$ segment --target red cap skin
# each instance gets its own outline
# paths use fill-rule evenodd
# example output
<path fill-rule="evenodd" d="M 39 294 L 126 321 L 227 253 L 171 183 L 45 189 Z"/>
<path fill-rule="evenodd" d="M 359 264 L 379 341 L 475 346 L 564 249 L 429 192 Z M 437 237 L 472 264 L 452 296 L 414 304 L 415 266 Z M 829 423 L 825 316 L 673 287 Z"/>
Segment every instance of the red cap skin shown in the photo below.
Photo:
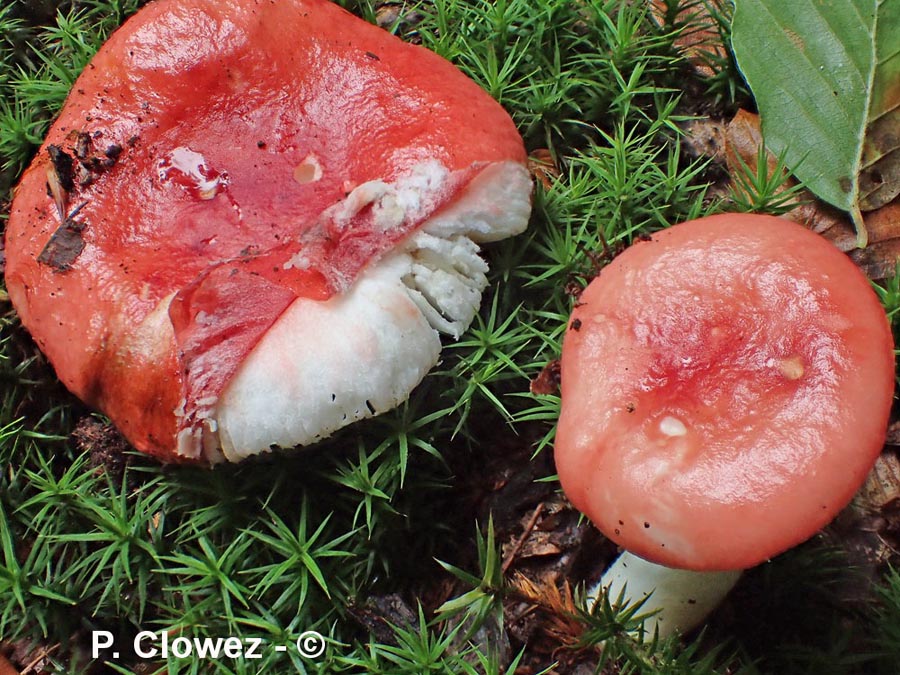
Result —
<path fill-rule="evenodd" d="M 562 358 L 562 408 L 555 449 L 558 474 L 567 497 L 607 536 L 634 554 L 667 566 L 699 570 L 728 570 L 749 568 L 807 539 L 831 520 L 859 488 L 883 446 L 894 386 L 893 340 L 884 311 L 863 273 L 829 242 L 797 224 L 770 216 L 725 214 L 676 225 L 630 247 L 601 272 L 582 293 L 565 335 Z"/>
<path fill-rule="evenodd" d="M 323 300 L 349 286 L 364 266 L 384 255 L 432 214 L 454 200 L 472 177 L 489 162 L 525 161 L 524 145 L 511 119 L 491 97 L 448 62 L 421 47 L 410 45 L 325 0 L 158 0 L 147 5 L 113 34 L 76 82 L 57 121 L 17 188 L 6 233 L 6 283 L 21 320 L 54 365 L 61 381 L 79 397 L 107 413 L 136 448 L 167 460 L 180 461 L 174 451 L 179 428 L 198 424 L 200 408 L 215 400 L 258 340 L 298 296 Z M 321 215 L 359 185 L 376 180 L 391 182 L 428 160 L 439 162 L 451 173 L 446 183 L 422 189 L 420 213 L 387 232 L 376 226 L 365 208 L 339 227 Z M 66 211 L 78 211 L 67 229 L 46 189 L 53 145 L 74 161 Z M 56 256 L 46 255 L 53 234 L 63 234 Z M 291 264 L 302 248 L 305 263 Z"/>

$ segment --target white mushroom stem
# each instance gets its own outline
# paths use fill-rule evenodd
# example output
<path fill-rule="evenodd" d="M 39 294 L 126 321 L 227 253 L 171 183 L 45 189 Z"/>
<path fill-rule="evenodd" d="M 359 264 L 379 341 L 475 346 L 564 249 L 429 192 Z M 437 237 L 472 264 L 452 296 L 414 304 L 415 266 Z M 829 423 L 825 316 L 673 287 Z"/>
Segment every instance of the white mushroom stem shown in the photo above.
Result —
<path fill-rule="evenodd" d="M 701 624 L 710 612 L 716 608 L 740 578 L 742 570 L 718 572 L 701 572 L 667 567 L 647 561 L 626 551 L 613 564 L 604 574 L 599 583 L 588 592 L 589 607 L 594 605 L 605 594 L 611 605 L 626 607 L 645 599 L 637 614 L 654 613 L 644 621 L 644 632 L 651 637 L 657 629 L 661 639 L 677 634 L 684 634 Z"/>

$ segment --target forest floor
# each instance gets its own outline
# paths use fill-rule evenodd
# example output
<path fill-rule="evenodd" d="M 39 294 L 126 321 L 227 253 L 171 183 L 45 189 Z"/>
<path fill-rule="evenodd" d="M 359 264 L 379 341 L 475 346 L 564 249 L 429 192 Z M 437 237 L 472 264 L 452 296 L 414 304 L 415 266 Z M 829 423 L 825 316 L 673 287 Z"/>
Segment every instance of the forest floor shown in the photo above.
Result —
<path fill-rule="evenodd" d="M 556 478 L 551 447 L 560 402 L 557 360 L 570 311 L 581 289 L 619 252 L 640 236 L 691 218 L 735 209 L 793 214 L 803 220 L 833 217 L 833 241 L 846 241 L 848 224 L 828 207 L 812 206 L 797 216 L 797 190 L 760 155 L 755 103 L 730 54 L 730 5 L 697 1 L 646 4 L 608 0 L 439 0 L 413 4 L 347 0 L 349 10 L 451 60 L 506 107 L 525 139 L 536 181 L 533 218 L 526 234 L 486 248 L 492 274 L 479 316 L 462 339 L 446 344 L 442 361 L 399 410 L 350 427 L 311 449 L 278 452 L 237 466 L 163 466 L 134 452 L 109 422 L 67 393 L 16 317 L 4 290 L 0 298 L 0 675 L 58 673 L 461 673 L 576 674 L 897 673 L 900 667 L 900 548 L 900 469 L 893 443 L 900 443 L 896 426 L 866 488 L 832 525 L 808 542 L 747 573 L 701 631 L 669 641 L 634 635 L 641 617 L 631 608 L 585 606 L 585 591 L 618 551 L 565 500 Z M 134 0 L 8 0 L 0 9 L 0 189 L 8 198 L 76 77 L 108 34 L 144 3 Z M 140 658 L 132 648 L 139 632 L 196 637 L 262 637 L 268 645 L 286 644 L 312 629 L 327 638 L 325 653 L 313 659 L 266 648 L 259 659 Z M 852 254 L 876 281 L 891 319 L 900 305 L 900 287 L 886 250 Z M 122 648 L 90 654 L 94 631 L 108 631 Z M 747 181 L 735 180 L 735 155 L 747 158 Z"/>

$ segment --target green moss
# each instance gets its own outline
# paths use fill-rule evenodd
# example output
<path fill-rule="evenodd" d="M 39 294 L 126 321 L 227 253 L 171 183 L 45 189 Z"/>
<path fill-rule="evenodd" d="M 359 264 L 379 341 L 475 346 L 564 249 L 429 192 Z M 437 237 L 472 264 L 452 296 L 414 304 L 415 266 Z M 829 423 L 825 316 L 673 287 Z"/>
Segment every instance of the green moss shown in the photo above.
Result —
<path fill-rule="evenodd" d="M 506 583 L 492 527 L 471 528 L 472 507 L 460 503 L 451 466 L 491 451 L 501 437 L 540 457 L 552 439 L 560 400 L 553 394 L 530 394 L 529 383 L 558 352 L 575 293 L 615 251 L 643 233 L 720 208 L 707 196 L 706 164 L 686 158 L 679 141 L 680 93 L 689 88 L 729 107 L 744 89 L 727 57 L 717 64 L 715 78 L 705 81 L 694 75 L 672 42 L 680 29 L 674 5 L 661 25 L 639 3 L 592 0 L 436 0 L 402 8 L 401 14 L 416 12 L 392 28 L 452 60 L 508 108 L 531 150 L 547 149 L 560 175 L 536 189 L 534 214 L 528 233 L 490 248 L 491 284 L 480 314 L 466 335 L 445 350 L 441 368 L 427 377 L 408 403 L 391 413 L 347 429 L 313 450 L 209 470 L 160 466 L 135 455 L 119 473 L 76 450 L 68 435 L 86 410 L 63 391 L 14 319 L 5 298 L 0 341 L 0 557 L 0 637 L 61 644 L 53 656 L 58 673 L 85 670 L 85 631 L 102 628 L 128 641 L 140 630 L 182 629 L 193 636 L 257 635 L 284 645 L 306 630 L 318 630 L 332 642 L 317 662 L 267 649 L 261 661 L 169 661 L 168 672 L 224 672 L 513 673 L 519 662 L 551 667 L 522 645 L 511 665 L 466 640 L 460 617 L 502 623 Z M 105 38 L 141 2 L 102 0 L 33 3 L 16 0 L 0 8 L 0 190 L 8 189 L 26 165 L 78 73 Z M 580 648 L 609 672 L 672 673 L 752 672 L 767 656 L 743 647 L 745 634 L 717 634 L 713 648 L 708 637 L 689 643 L 637 641 L 626 630 L 634 615 L 606 607 L 570 617 L 584 630 Z M 377 637 L 362 627 L 356 608 L 370 593 L 399 593 L 419 614 L 409 625 L 395 625 Z M 893 631 L 875 632 L 879 663 L 898 658 Z M 896 580 L 891 578 L 878 619 L 886 622 L 896 611 Z M 453 601 L 434 600 L 435 589 L 452 576 L 458 581 Z M 343 4 L 374 22 L 378 4 L 366 1 Z M 819 615 L 825 631 L 842 624 L 836 612 Z M 817 643 L 795 646 L 824 658 L 834 655 Z M 123 654 L 113 669 L 129 673 L 138 662 Z M 776 627 L 783 618 L 776 615 L 758 618 Z M 865 668 L 846 657 L 848 672 Z M 718 15 L 720 30 L 727 32 L 727 15 Z"/>

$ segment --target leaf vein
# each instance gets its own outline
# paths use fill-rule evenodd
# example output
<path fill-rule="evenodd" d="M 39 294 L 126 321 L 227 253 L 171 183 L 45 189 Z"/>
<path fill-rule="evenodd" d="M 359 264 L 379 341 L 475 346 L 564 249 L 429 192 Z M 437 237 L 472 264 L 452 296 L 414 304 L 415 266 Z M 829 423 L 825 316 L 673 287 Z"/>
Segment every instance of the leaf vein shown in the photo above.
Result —
<path fill-rule="evenodd" d="M 791 29 L 778 18 L 765 3 L 760 3 L 760 7 L 770 16 L 772 21 L 781 30 L 781 37 L 795 48 L 792 50 L 799 54 L 807 63 L 817 79 L 821 81 L 830 92 L 835 83 L 830 81 L 825 74 L 812 60 L 810 56 L 805 49 L 798 49 L 786 34 Z M 838 108 L 846 123 L 848 129 L 852 129 L 858 126 L 850 117 L 847 109 L 844 105 Z M 867 80 L 866 73 L 858 71 L 862 81 Z M 831 46 L 836 46 L 843 49 L 843 45 L 835 44 L 833 40 Z M 862 125 L 864 129 L 865 120 L 863 118 Z M 867 100 L 866 110 L 868 110 L 868 98 Z M 801 99 L 794 97 L 798 102 Z"/>

